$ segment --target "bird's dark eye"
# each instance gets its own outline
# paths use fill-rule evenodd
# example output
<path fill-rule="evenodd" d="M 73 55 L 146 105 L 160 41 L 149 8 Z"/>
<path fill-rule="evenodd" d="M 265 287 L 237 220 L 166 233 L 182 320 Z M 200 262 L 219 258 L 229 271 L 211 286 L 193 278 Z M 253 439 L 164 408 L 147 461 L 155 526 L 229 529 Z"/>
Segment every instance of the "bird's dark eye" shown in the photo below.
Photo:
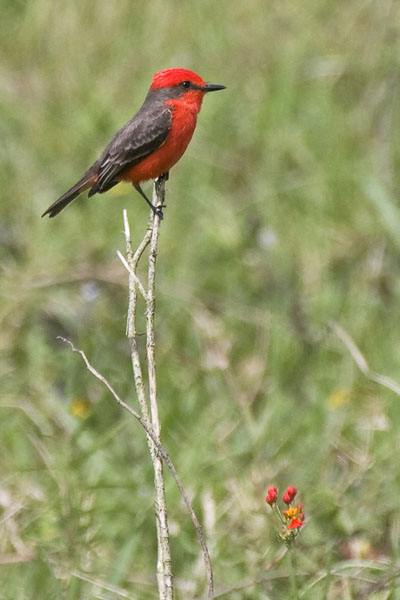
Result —
<path fill-rule="evenodd" d="M 183 81 L 181 84 L 182 87 L 186 89 L 190 88 L 191 84 L 191 82 L 189 81 Z"/>

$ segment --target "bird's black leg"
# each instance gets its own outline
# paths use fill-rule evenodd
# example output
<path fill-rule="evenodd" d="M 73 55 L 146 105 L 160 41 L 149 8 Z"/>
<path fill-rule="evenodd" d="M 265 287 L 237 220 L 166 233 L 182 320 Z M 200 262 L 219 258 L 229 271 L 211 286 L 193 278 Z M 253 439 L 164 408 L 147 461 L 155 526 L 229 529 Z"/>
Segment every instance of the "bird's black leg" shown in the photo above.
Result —
<path fill-rule="evenodd" d="M 162 207 L 157 207 L 152 204 L 152 203 L 145 194 L 139 184 L 135 185 L 134 184 L 135 189 L 140 193 L 147 203 L 151 208 L 154 214 L 158 216 L 162 221 L 163 217 Z"/>

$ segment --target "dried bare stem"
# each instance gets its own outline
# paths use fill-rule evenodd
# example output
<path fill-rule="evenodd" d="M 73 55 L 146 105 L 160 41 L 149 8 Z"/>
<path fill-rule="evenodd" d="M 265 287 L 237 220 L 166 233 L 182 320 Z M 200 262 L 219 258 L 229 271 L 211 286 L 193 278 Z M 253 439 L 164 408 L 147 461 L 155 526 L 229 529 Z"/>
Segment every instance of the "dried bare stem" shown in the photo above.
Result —
<path fill-rule="evenodd" d="M 334 322 L 330 322 L 329 325 L 333 332 L 342 342 L 346 347 L 360 371 L 369 379 L 392 391 L 397 395 L 400 396 L 400 385 L 392 379 L 388 377 L 371 370 L 365 358 L 351 337 L 341 326 Z"/>
<path fill-rule="evenodd" d="M 155 365 L 155 335 L 154 326 L 155 304 L 155 283 L 157 250 L 160 222 L 160 217 L 152 211 L 150 217 L 151 233 L 148 263 L 148 283 L 146 299 L 146 334 L 147 342 L 146 346 L 147 354 L 148 378 L 150 411 L 152 428 L 159 439 L 161 428 L 158 412 Z M 158 552 L 157 573 L 159 588 L 163 585 L 165 589 L 164 593 L 166 600 L 172 599 L 173 594 L 172 579 L 172 569 L 169 539 L 169 532 L 163 472 L 163 462 L 158 450 L 151 440 L 149 444 L 149 448 L 153 463 L 155 492 L 155 507 L 158 543 Z M 159 178 L 154 182 L 153 199 L 153 205 L 157 207 L 163 207 L 165 195 L 165 178 Z"/>
<path fill-rule="evenodd" d="M 127 261 L 120 251 L 116 251 L 119 258 L 123 265 L 130 274 L 132 277 L 144 300 L 146 301 L 147 297 L 146 291 L 145 290 L 142 284 L 136 274 L 130 267 Z"/>
<path fill-rule="evenodd" d="M 122 256 L 118 255 L 129 272 L 129 296 L 127 326 L 126 332 L 130 343 L 132 364 L 136 389 L 143 419 L 153 430 L 159 440 L 160 429 L 158 411 L 154 411 L 154 404 L 157 408 L 157 401 L 155 391 L 155 379 L 154 348 L 153 353 L 152 369 L 149 373 L 149 387 L 153 395 L 149 391 L 150 402 L 148 403 L 138 348 L 136 327 L 137 289 L 145 301 L 147 326 L 146 331 L 147 343 L 149 347 L 149 336 L 154 335 L 154 300 L 150 303 L 149 298 L 154 296 L 155 274 L 155 261 L 149 261 L 149 273 L 148 277 L 152 282 L 152 291 L 144 289 L 136 273 L 137 264 L 150 242 L 154 253 L 154 243 L 156 253 L 160 219 L 158 215 L 151 213 L 148 230 L 134 255 L 132 250 L 130 229 L 126 211 L 123 212 L 127 260 L 125 264 Z M 155 505 L 158 551 L 157 566 L 157 577 L 159 592 L 159 599 L 164 600 L 171 600 L 173 596 L 172 574 L 168 524 L 162 466 L 162 459 L 152 436 L 147 435 L 147 439 L 150 453 L 153 464 L 156 496 Z M 163 197 L 159 200 L 158 191 L 161 187 L 164 195 L 164 180 L 160 181 L 154 185 L 153 202 L 157 206 L 162 205 Z M 151 408 L 149 412 L 149 403 Z"/>
<path fill-rule="evenodd" d="M 155 365 L 155 330 L 154 326 L 155 306 L 155 286 L 156 264 L 157 251 L 160 222 L 160 218 L 152 213 L 150 219 L 152 226 L 150 242 L 148 265 L 148 282 L 146 306 L 146 325 L 147 347 L 148 376 L 149 382 L 149 393 L 151 416 L 152 424 L 155 432 L 159 437 L 161 429 L 158 412 L 157 395 Z M 160 178 L 155 181 L 153 196 L 153 205 L 163 207 L 165 196 L 165 180 Z"/>
<path fill-rule="evenodd" d="M 150 241 L 151 235 L 151 229 L 148 229 L 143 239 L 134 255 L 132 250 L 130 229 L 126 210 L 123 211 L 124 229 L 126 244 L 127 261 L 129 269 L 129 298 L 127 322 L 126 333 L 130 344 L 132 365 L 134 376 L 135 386 L 142 415 L 148 425 L 150 420 L 140 361 L 137 339 L 136 324 L 137 289 L 135 279 L 137 264 Z"/>
<path fill-rule="evenodd" d="M 208 551 L 203 532 L 189 499 L 178 477 L 174 466 L 165 451 L 161 452 L 159 439 L 161 428 L 158 413 L 155 361 L 155 329 L 154 325 L 155 309 L 155 283 L 157 250 L 160 227 L 160 217 L 151 211 L 148 228 L 142 241 L 135 252 L 132 251 L 130 229 L 126 211 L 123 215 L 126 246 L 127 266 L 129 273 L 129 300 L 127 326 L 127 336 L 130 342 L 132 363 L 136 388 L 143 418 L 157 437 L 157 444 L 151 434 L 147 437 L 154 470 L 154 478 L 156 495 L 155 501 L 158 547 L 157 575 L 160 594 L 160 598 L 172 599 L 172 576 L 168 524 L 163 475 L 163 461 L 164 459 L 175 480 L 193 521 L 202 549 L 206 568 L 209 600 L 214 598 L 212 570 Z M 138 346 L 136 329 L 137 289 L 145 300 L 146 306 L 146 345 L 148 376 L 148 402 L 144 384 Z M 145 290 L 137 276 L 136 271 L 140 259 L 149 245 L 147 290 Z M 152 202 L 157 207 L 162 207 L 165 199 L 165 178 L 161 177 L 155 181 Z"/>

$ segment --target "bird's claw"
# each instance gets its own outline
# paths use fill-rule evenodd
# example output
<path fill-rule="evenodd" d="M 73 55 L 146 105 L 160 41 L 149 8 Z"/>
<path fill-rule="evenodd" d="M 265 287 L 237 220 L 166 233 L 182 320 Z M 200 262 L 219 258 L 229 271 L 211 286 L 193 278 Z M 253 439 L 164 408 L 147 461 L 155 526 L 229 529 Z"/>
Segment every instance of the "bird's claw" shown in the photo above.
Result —
<path fill-rule="evenodd" d="M 160 220 L 163 220 L 164 216 L 163 214 L 163 210 L 162 210 L 164 206 L 158 206 L 160 207 L 155 207 L 154 212 L 154 214 L 158 216 Z"/>

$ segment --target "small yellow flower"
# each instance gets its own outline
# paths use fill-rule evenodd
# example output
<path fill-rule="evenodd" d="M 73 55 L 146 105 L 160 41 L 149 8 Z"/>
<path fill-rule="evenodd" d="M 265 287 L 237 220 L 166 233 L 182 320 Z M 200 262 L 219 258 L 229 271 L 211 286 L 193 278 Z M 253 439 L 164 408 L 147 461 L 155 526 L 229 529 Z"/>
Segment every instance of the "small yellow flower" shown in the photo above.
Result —
<path fill-rule="evenodd" d="M 291 507 L 286 510 L 285 510 L 283 514 L 284 514 L 285 518 L 292 518 L 296 516 L 298 512 L 298 507 Z"/>
<path fill-rule="evenodd" d="M 70 410 L 71 414 L 82 419 L 88 418 L 91 412 L 90 408 L 90 404 L 87 400 L 77 397 L 75 397 L 72 401 L 70 405 Z"/>
<path fill-rule="evenodd" d="M 344 404 L 348 403 L 351 399 L 351 393 L 349 389 L 339 389 L 329 394 L 328 401 L 330 408 L 334 410 Z"/>

